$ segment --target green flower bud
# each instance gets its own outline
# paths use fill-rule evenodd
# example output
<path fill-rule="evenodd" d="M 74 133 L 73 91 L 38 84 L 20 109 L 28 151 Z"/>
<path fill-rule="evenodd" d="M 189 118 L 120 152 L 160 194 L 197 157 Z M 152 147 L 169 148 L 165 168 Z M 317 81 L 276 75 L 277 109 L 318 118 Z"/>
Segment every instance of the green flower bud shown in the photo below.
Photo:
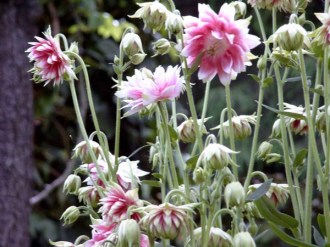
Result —
<path fill-rule="evenodd" d="M 196 167 L 193 173 L 193 179 L 196 183 L 197 184 L 203 183 L 207 178 L 208 177 L 208 173 L 202 168 L 201 167 L 197 167 L 197 169 Z"/>
<path fill-rule="evenodd" d="M 274 39 L 278 44 L 281 48 L 287 51 L 295 51 L 300 49 L 303 47 L 305 38 L 307 37 L 307 33 L 305 29 L 301 26 L 299 24 L 291 23 L 290 24 L 286 24 L 282 26 L 276 31 L 274 35 Z"/>
<path fill-rule="evenodd" d="M 72 42 L 70 45 L 69 50 L 67 50 L 76 54 L 79 54 L 79 50 L 78 43 L 76 42 Z"/>
<path fill-rule="evenodd" d="M 78 176 L 74 174 L 72 174 L 68 176 L 64 183 L 63 187 L 63 191 L 64 191 L 69 194 L 77 194 L 79 189 L 81 186 L 81 178 Z"/>
<path fill-rule="evenodd" d="M 319 112 L 316 117 L 316 127 L 319 132 L 326 132 L 326 116 L 325 112 Z"/>
<path fill-rule="evenodd" d="M 241 206 L 244 204 L 245 200 L 245 191 L 243 187 L 240 182 L 236 182 L 236 181 L 228 184 L 225 188 L 224 194 L 225 200 L 227 207 Z"/>
<path fill-rule="evenodd" d="M 79 157 L 82 161 L 84 163 L 92 163 L 92 159 L 88 149 L 88 146 L 86 142 L 84 141 L 83 141 L 76 145 L 76 147 L 72 150 L 74 151 L 73 158 Z M 89 143 L 91 147 L 93 153 L 95 154 L 96 158 L 102 153 L 102 150 L 100 146 L 97 142 L 89 140 Z"/>
<path fill-rule="evenodd" d="M 270 153 L 266 155 L 265 159 L 267 164 L 274 163 L 280 161 L 282 157 L 280 154 L 274 153 Z"/>
<path fill-rule="evenodd" d="M 237 19 L 245 16 L 246 14 L 247 8 L 245 3 L 241 1 L 234 1 L 228 4 L 232 6 L 236 9 L 235 10 L 236 14 L 235 13 L 235 18 Z"/>
<path fill-rule="evenodd" d="M 118 233 L 118 247 L 139 247 L 140 245 L 140 229 L 138 224 L 135 220 L 131 219 L 126 219 L 121 222 L 119 226 Z"/>
<path fill-rule="evenodd" d="M 175 13 L 168 12 L 165 24 L 165 29 L 170 33 L 168 34 L 172 34 L 176 35 L 182 32 L 183 28 L 183 20 L 179 12 L 177 11 L 173 12 Z"/>
<path fill-rule="evenodd" d="M 155 52 L 155 56 L 158 55 L 164 55 L 168 53 L 170 51 L 171 45 L 170 41 L 164 38 L 162 38 L 153 43 L 153 49 Z"/>
<path fill-rule="evenodd" d="M 133 56 L 141 52 L 141 53 L 145 53 L 143 52 L 142 43 L 140 38 L 137 34 L 133 33 L 126 33 L 121 42 L 121 45 L 125 54 L 128 56 Z"/>
<path fill-rule="evenodd" d="M 65 210 L 60 219 L 64 221 L 64 225 L 72 224 L 73 223 L 79 218 L 80 214 L 79 208 L 75 206 L 71 206 Z"/>
<path fill-rule="evenodd" d="M 145 57 L 146 57 L 146 54 L 142 53 L 137 53 L 139 54 L 136 54 L 132 56 L 129 57 L 129 58 L 132 63 L 132 64 L 137 65 L 143 62 Z"/>
<path fill-rule="evenodd" d="M 259 160 L 260 159 L 265 160 L 266 157 L 272 150 L 273 145 L 270 143 L 266 141 L 265 141 L 261 143 L 257 152 L 257 156 Z"/>

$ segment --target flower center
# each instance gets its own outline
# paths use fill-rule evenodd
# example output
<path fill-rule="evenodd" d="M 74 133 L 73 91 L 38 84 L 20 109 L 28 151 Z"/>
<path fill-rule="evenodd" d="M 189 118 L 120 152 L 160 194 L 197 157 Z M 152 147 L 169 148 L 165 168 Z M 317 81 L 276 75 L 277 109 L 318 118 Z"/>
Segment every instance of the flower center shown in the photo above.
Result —
<path fill-rule="evenodd" d="M 221 55 L 225 53 L 229 45 L 228 41 L 224 38 L 219 39 L 211 36 L 207 41 L 206 39 L 206 46 L 205 44 L 206 49 L 205 51 L 208 56 L 212 57 Z"/>

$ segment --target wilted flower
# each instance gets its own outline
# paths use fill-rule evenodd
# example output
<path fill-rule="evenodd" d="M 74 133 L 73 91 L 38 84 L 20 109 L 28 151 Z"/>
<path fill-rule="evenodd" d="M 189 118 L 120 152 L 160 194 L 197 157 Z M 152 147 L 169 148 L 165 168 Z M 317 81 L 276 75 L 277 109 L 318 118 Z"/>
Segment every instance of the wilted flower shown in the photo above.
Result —
<path fill-rule="evenodd" d="M 174 239 L 181 234 L 186 231 L 189 219 L 187 212 L 192 212 L 191 208 L 185 205 L 181 206 L 176 206 L 169 203 L 165 203 L 158 206 L 154 205 L 146 206 L 145 211 L 149 213 L 142 219 L 142 225 L 147 228 L 148 233 L 157 238 Z"/>
<path fill-rule="evenodd" d="M 52 81 L 54 82 L 54 85 L 58 85 L 66 78 L 77 79 L 75 74 L 72 68 L 71 62 L 68 56 L 63 53 L 61 49 L 58 41 L 52 37 L 50 27 L 43 33 L 46 38 L 35 37 L 38 42 L 29 42 L 29 44 L 33 46 L 26 50 L 26 52 L 29 52 L 28 56 L 31 62 L 34 62 L 34 67 L 29 71 L 34 74 L 33 78 L 37 83 L 41 82 L 45 82 L 45 85 Z"/>
<path fill-rule="evenodd" d="M 63 191 L 65 191 L 69 194 L 77 194 L 79 189 L 81 185 L 81 178 L 78 176 L 74 174 L 70 174 L 65 181 L 63 187 Z"/>
<path fill-rule="evenodd" d="M 198 159 L 197 164 L 203 163 L 202 164 L 206 167 L 208 167 L 212 169 L 221 169 L 225 167 L 229 164 L 231 164 L 235 165 L 233 161 L 230 156 L 230 154 L 234 154 L 238 153 L 228 148 L 223 145 L 215 143 L 210 143 L 202 152 Z"/>
<path fill-rule="evenodd" d="M 128 211 L 129 207 L 134 206 L 142 206 L 140 201 L 138 197 L 138 190 L 136 189 L 125 192 L 123 190 L 119 185 L 115 185 L 110 188 L 108 192 L 104 198 L 100 199 L 100 204 L 102 205 L 99 210 L 102 214 L 103 219 L 110 223 L 120 222 L 121 220 L 132 218 L 130 219 L 139 220 L 141 216 L 136 212 L 130 214 Z"/>
<path fill-rule="evenodd" d="M 158 1 L 152 1 L 154 2 L 136 3 L 141 7 L 134 14 L 129 17 L 133 18 L 137 18 L 142 19 L 145 25 L 145 27 L 148 27 L 156 31 L 160 30 L 164 25 L 167 17 L 167 15 L 169 12 L 163 4 L 162 4 Z"/>
<path fill-rule="evenodd" d="M 243 187 L 240 182 L 235 181 L 230 183 L 225 187 L 224 194 L 225 200 L 227 207 L 240 206 L 244 204 L 245 200 L 245 192 Z"/>
<path fill-rule="evenodd" d="M 217 15 L 207 4 L 198 4 L 199 18 L 189 16 L 184 18 L 184 22 L 185 32 L 184 37 L 185 45 L 182 51 L 182 55 L 187 57 L 188 66 L 192 66 L 201 55 L 200 67 L 198 74 L 198 78 L 205 81 L 213 79 L 217 73 L 223 86 L 229 84 L 232 79 L 236 78 L 237 74 L 245 70 L 245 66 L 251 63 L 248 56 L 251 49 L 255 47 L 260 43 L 258 37 L 248 34 L 249 19 L 239 20 L 235 20 L 235 8 L 225 2 Z"/>
<path fill-rule="evenodd" d="M 251 124 L 255 124 L 256 122 L 256 116 L 252 115 L 239 115 L 241 116 L 236 116 L 232 117 L 232 124 L 234 132 L 234 138 L 240 140 L 242 140 L 251 135 L 252 131 L 250 123 Z M 230 134 L 230 131 L 229 120 L 228 120 L 221 125 L 220 125 L 212 129 L 220 129 L 220 131 L 223 131 L 225 138 L 229 138 Z"/>
<path fill-rule="evenodd" d="M 227 233 L 221 229 L 220 228 L 212 227 L 210 229 L 208 245 L 210 247 L 229 247 L 233 246 L 232 239 L 232 237 Z M 195 229 L 194 232 L 195 239 L 196 239 L 198 244 L 201 244 L 202 235 L 201 237 L 202 231 L 200 226 L 199 228 Z"/>
<path fill-rule="evenodd" d="M 252 237 L 249 232 L 240 232 L 236 234 L 233 239 L 233 245 L 236 247 L 256 247 L 256 245 Z"/>
<path fill-rule="evenodd" d="M 266 194 L 267 198 L 268 197 L 274 202 L 275 206 L 280 205 L 282 205 L 286 203 L 287 199 L 289 196 L 289 189 L 288 184 L 281 184 L 271 183 L 270 187 Z M 254 184 L 249 186 L 248 194 L 258 188 L 261 184 Z"/>
<path fill-rule="evenodd" d="M 90 163 L 92 162 L 92 158 L 89 152 L 87 143 L 85 142 L 87 141 L 81 141 L 81 142 L 77 144 L 73 150 L 74 154 L 73 153 L 73 158 L 79 157 L 84 163 Z M 96 142 L 91 140 L 88 141 L 92 150 L 91 150 L 95 155 L 96 158 L 99 158 L 98 157 L 102 152 L 101 146 Z"/>
<path fill-rule="evenodd" d="M 79 208 L 75 206 L 70 206 L 64 211 L 60 219 L 64 221 L 64 225 L 72 224 L 73 223 L 79 218 L 80 214 Z"/>
<path fill-rule="evenodd" d="M 125 115 L 126 116 L 130 115 L 138 111 L 147 106 L 160 101 L 167 100 L 172 100 L 179 96 L 182 91 L 184 87 L 184 81 L 182 77 L 180 77 L 180 68 L 176 66 L 175 67 L 169 66 L 166 71 L 162 66 L 158 66 L 153 74 L 151 74 L 152 77 L 150 79 L 150 73 L 147 73 L 144 71 L 135 70 L 135 74 L 131 77 L 127 77 L 127 81 L 123 81 L 122 85 L 121 85 L 116 93 L 116 97 L 123 98 L 127 104 L 122 108 L 131 108 Z"/>
<path fill-rule="evenodd" d="M 177 128 L 179 139 L 185 143 L 191 143 L 195 141 L 196 139 L 196 135 L 194 127 L 194 123 L 192 119 L 188 119 L 181 123 Z M 203 124 L 201 133 L 206 135 L 207 131 L 204 124 Z M 202 121 L 200 118 L 198 121 L 197 119 L 198 128 L 201 128 L 202 122 Z M 206 119 L 203 121 L 205 122 L 208 120 Z"/>
<path fill-rule="evenodd" d="M 280 27 L 270 38 L 270 39 L 275 41 L 281 48 L 287 51 L 295 51 L 301 49 L 305 43 L 303 42 L 308 43 L 307 33 L 305 29 L 300 25 L 295 23 L 289 23 L 291 24 L 286 24 Z"/>

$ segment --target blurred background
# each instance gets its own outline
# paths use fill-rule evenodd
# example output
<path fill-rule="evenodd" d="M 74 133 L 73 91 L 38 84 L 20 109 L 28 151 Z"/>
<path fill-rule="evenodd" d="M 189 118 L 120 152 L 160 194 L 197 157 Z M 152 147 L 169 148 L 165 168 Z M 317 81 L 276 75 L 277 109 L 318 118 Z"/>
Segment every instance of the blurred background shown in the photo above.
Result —
<path fill-rule="evenodd" d="M 49 239 L 56 241 L 60 240 L 73 241 L 79 235 L 90 235 L 89 218 L 83 217 L 71 226 L 63 227 L 59 219 L 63 211 L 69 206 L 78 204 L 77 198 L 65 195 L 62 190 L 64 180 L 79 164 L 71 159 L 73 147 L 81 138 L 77 130 L 77 124 L 68 85 L 64 84 L 59 87 L 43 86 L 30 81 L 31 76 L 26 71 L 31 67 L 24 52 L 28 47 L 27 41 L 33 41 L 35 35 L 40 36 L 50 25 L 53 34 L 64 33 L 70 41 L 78 41 L 79 51 L 88 66 L 97 113 L 101 128 L 108 138 L 110 149 L 113 153 L 115 119 L 114 74 L 111 64 L 117 54 L 122 32 L 128 27 L 134 27 L 142 38 L 145 53 L 153 55 L 151 44 L 162 36 L 158 33 L 154 34 L 149 30 L 143 30 L 143 21 L 129 18 L 138 8 L 135 0 L 38 0 L 9 0 L 0 2 L 0 22 L 4 32 L 0 38 L 0 75 L 2 79 L 0 87 L 0 156 L 4 158 L 0 170 L 0 210 L 4 213 L 0 217 L 0 247 L 14 246 L 25 246 L 38 247 L 49 246 Z M 120 155 L 127 156 L 148 142 L 154 142 L 156 133 L 154 120 L 136 114 L 122 120 L 121 142 Z M 256 102 L 258 95 L 258 85 L 246 75 L 257 72 L 252 67 L 232 83 L 232 104 L 237 113 L 248 115 L 256 111 Z M 220 113 L 225 106 L 224 89 L 216 78 L 211 85 L 210 97 L 209 106 L 207 116 L 213 116 L 207 123 L 207 127 L 213 127 L 219 124 Z M 225 1 L 215 0 L 176 0 L 175 2 L 182 15 L 198 16 L 197 3 L 209 3 L 216 12 Z M 268 165 L 258 161 L 256 168 L 264 171 L 278 182 L 285 182 L 283 167 L 280 163 Z M 146 67 L 151 70 L 160 65 L 174 64 L 178 62 L 175 56 L 148 57 L 139 67 Z M 286 87 L 285 101 L 298 105 L 303 103 L 300 86 L 296 83 L 289 83 Z M 87 106 L 83 83 L 77 82 L 81 107 L 89 133 L 93 132 L 90 113 Z M 239 142 L 237 149 L 241 151 L 239 158 L 240 172 L 246 175 L 246 168 L 249 157 L 250 140 Z M 274 113 L 264 110 L 262 122 L 260 141 L 266 139 L 271 133 L 271 126 L 276 117 Z M 196 83 L 193 90 L 199 113 L 201 109 L 205 85 L 193 77 L 192 83 Z M 307 8 L 306 18 L 312 20 L 317 26 L 321 25 L 312 14 L 323 10 L 323 1 L 315 0 Z M 143 149 L 133 156 L 132 160 L 140 160 L 140 168 L 150 170 L 151 166 L 148 161 L 149 149 Z M 275 85 L 271 85 L 265 92 L 265 104 L 276 108 L 277 97 Z M 157 201 L 157 190 L 144 185 L 143 198 Z M 271 34 L 271 12 L 261 11 L 267 33 Z M 273 235 L 267 234 L 259 245 L 285 246 L 273 240 Z M 179 110 L 189 116 L 187 99 L 182 95 L 178 106 Z M 258 22 L 253 18 L 251 26 L 251 33 L 259 35 Z M 307 60 L 309 74 L 313 75 L 315 61 Z M 288 22 L 289 15 L 280 13 L 279 24 Z M 297 137 L 301 146 L 305 146 L 305 138 Z M 257 56 L 263 50 L 261 46 L 253 51 Z M 292 71 L 291 77 L 299 75 L 298 71 Z M 161 34 L 167 38 L 166 31 Z M 249 14 L 255 14 L 249 9 Z"/>

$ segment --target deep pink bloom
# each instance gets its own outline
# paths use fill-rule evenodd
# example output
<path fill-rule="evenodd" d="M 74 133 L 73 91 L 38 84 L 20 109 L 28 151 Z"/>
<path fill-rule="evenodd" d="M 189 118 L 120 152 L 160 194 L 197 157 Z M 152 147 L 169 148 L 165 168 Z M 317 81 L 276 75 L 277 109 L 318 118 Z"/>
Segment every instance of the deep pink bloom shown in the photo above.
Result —
<path fill-rule="evenodd" d="M 131 218 L 139 222 L 140 214 L 136 213 L 128 214 L 128 208 L 132 206 L 142 206 L 141 202 L 138 197 L 138 193 L 137 189 L 131 190 L 126 192 L 118 185 L 112 186 L 106 196 L 100 200 L 101 207 L 100 210 L 103 219 L 110 224 L 119 222 L 125 219 Z"/>
<path fill-rule="evenodd" d="M 184 87 L 184 82 L 182 77 L 180 77 L 180 68 L 176 66 L 175 67 L 169 66 L 166 71 L 163 67 L 158 66 L 153 74 L 148 70 L 144 69 L 143 71 L 135 70 L 135 74 L 131 77 L 127 77 L 127 81 L 124 81 L 116 93 L 116 97 L 123 98 L 127 104 L 123 108 L 131 108 L 125 115 L 130 115 L 134 113 L 151 104 L 164 100 L 172 100 L 179 96 L 182 91 Z"/>
<path fill-rule="evenodd" d="M 61 49 L 58 41 L 52 37 L 50 29 L 47 29 L 44 33 L 45 39 L 40 37 L 35 37 L 38 42 L 29 42 L 29 44 L 33 46 L 25 51 L 30 53 L 28 55 L 30 61 L 34 62 L 34 67 L 31 71 L 34 75 L 34 79 L 38 82 L 45 82 L 46 86 L 50 81 L 54 80 L 54 85 L 58 85 L 62 82 L 65 75 L 71 78 L 76 78 L 75 74 L 72 68 L 69 57 L 64 54 Z"/>
<path fill-rule="evenodd" d="M 248 54 L 252 48 L 256 47 L 260 43 L 258 37 L 248 34 L 248 30 L 249 20 L 245 19 L 241 20 L 235 20 L 235 11 L 234 7 L 224 3 L 217 15 L 207 4 L 198 4 L 199 18 L 189 16 L 184 19 L 185 32 L 184 37 L 185 45 L 182 51 L 182 55 L 187 56 L 188 66 L 191 66 L 202 52 L 198 77 L 201 80 L 212 80 L 217 73 L 222 84 L 227 85 L 230 81 L 236 77 L 238 73 L 245 71 L 245 67 L 249 61 Z"/>

